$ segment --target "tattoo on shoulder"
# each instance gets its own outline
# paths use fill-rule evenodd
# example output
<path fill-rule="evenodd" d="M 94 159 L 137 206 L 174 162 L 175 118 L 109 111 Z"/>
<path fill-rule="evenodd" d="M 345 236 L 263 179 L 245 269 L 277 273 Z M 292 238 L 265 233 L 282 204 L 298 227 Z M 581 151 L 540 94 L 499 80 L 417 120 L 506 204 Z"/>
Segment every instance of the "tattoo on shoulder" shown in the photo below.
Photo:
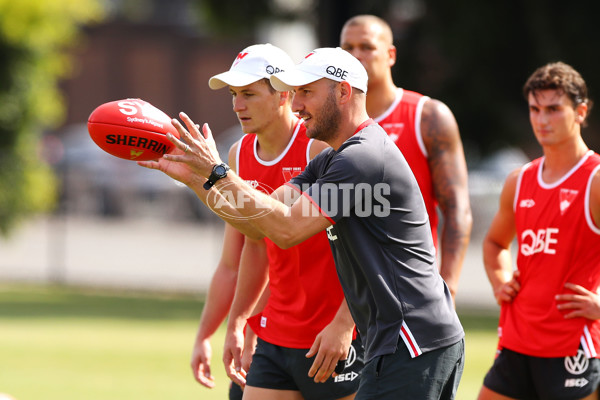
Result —
<path fill-rule="evenodd" d="M 461 140 L 458 131 L 458 127 L 452 113 L 445 104 L 437 100 L 431 99 L 424 106 L 421 118 L 421 134 L 429 154 L 434 155 L 438 153 L 451 150 L 456 147 L 456 142 Z"/>

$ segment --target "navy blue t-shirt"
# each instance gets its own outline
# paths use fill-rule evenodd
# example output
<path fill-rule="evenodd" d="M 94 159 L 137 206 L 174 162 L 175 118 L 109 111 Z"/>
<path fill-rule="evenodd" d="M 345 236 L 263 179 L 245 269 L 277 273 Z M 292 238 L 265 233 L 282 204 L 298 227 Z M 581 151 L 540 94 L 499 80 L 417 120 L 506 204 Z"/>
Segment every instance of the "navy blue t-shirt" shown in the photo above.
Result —
<path fill-rule="evenodd" d="M 338 150 L 326 149 L 310 162 L 303 173 L 292 179 L 290 183 L 310 197 L 332 224 L 327 230 L 339 277 L 351 312 L 365 346 L 365 357 L 367 361 L 379 355 L 394 353 L 401 338 L 412 356 L 456 343 L 464 337 L 464 332 L 455 311 L 449 290 L 440 275 L 437 266 L 434 246 L 425 205 L 415 178 L 400 151 L 378 124 L 371 123 L 344 142 Z"/>

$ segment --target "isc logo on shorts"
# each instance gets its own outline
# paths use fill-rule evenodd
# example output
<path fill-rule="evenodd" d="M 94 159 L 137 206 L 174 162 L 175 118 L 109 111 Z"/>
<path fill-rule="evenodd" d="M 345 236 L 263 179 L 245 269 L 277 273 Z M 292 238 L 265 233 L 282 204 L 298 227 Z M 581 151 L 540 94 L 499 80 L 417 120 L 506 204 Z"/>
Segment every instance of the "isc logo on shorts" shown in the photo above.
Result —
<path fill-rule="evenodd" d="M 566 378 L 564 387 L 583 387 L 589 383 L 588 379 L 582 378 L 578 378 L 576 379 L 567 379 Z"/>
<path fill-rule="evenodd" d="M 352 381 L 358 377 L 359 376 L 357 372 L 351 371 L 351 372 L 339 375 L 334 378 L 334 380 L 337 384 L 337 382 Z"/>
<path fill-rule="evenodd" d="M 357 378 L 359 374 L 353 371 L 343 374 L 338 375 L 334 378 L 334 382 L 339 383 L 337 382 L 352 381 Z M 349 350 L 348 357 L 346 361 L 345 366 L 347 368 L 353 365 L 357 357 L 356 350 L 352 344 Z"/>

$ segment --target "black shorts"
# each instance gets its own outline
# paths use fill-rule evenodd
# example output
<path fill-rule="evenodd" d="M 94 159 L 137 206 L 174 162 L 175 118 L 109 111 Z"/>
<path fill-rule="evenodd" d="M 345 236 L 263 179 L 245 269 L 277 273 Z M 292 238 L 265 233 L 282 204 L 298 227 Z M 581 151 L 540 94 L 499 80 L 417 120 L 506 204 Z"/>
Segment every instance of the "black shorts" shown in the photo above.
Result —
<path fill-rule="evenodd" d="M 556 400 L 563 399 L 579 399 L 587 396 L 594 392 L 600 382 L 600 361 L 596 359 L 588 359 L 580 348 L 576 356 L 553 358 L 543 358 L 524 355 L 504 348 L 497 357 L 484 379 L 484 386 L 493 391 L 505 396 L 527 400 L 532 399 Z"/>
<path fill-rule="evenodd" d="M 395 353 L 375 357 L 366 364 L 362 375 L 360 387 L 354 400 L 406 400 L 429 399 L 454 400 L 464 367 L 464 339 L 454 344 L 440 349 L 426 352 L 413 359 L 404 343 L 400 342 L 398 348 Z"/>
<path fill-rule="evenodd" d="M 243 395 L 243 391 L 239 385 L 233 382 L 230 382 L 229 395 L 229 400 L 242 400 Z"/>
<path fill-rule="evenodd" d="M 315 383 L 313 379 L 307 376 L 315 357 L 309 358 L 304 357 L 309 349 L 296 349 L 283 347 L 271 344 L 259 338 L 256 349 L 246 380 L 247 386 L 279 390 L 290 390 L 299 391 L 305 400 L 329 400 L 338 399 L 355 393 L 358 389 L 362 369 L 364 365 L 363 358 L 364 351 L 359 339 L 353 341 L 343 373 L 322 383 Z"/>

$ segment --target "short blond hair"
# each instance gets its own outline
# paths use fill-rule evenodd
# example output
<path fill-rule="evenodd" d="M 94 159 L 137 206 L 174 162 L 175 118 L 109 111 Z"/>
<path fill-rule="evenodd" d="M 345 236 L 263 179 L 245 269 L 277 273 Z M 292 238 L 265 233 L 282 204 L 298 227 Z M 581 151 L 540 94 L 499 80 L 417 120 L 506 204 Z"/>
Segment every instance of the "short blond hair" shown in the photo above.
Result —
<path fill-rule="evenodd" d="M 390 25 L 386 21 L 381 18 L 374 15 L 369 15 L 365 14 L 363 15 L 357 15 L 347 20 L 342 29 L 342 31 L 347 28 L 353 26 L 362 26 L 366 25 L 375 24 L 382 28 L 382 34 L 385 40 L 391 45 L 393 44 L 393 34 Z"/>

